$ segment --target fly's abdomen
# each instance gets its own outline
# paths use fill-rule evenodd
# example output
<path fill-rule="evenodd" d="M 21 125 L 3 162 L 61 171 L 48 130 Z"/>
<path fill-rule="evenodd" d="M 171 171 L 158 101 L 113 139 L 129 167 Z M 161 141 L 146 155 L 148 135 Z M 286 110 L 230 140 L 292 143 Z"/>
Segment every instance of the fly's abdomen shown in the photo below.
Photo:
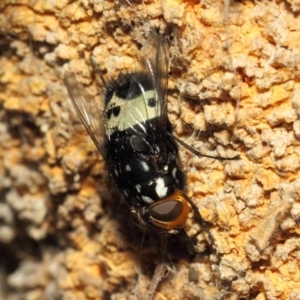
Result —
<path fill-rule="evenodd" d="M 183 173 L 177 164 L 177 158 L 173 154 L 169 155 L 168 164 L 162 165 L 159 166 L 151 161 L 151 157 L 143 157 L 140 155 L 134 155 L 130 158 L 125 159 L 121 161 L 119 160 L 110 164 L 110 173 L 119 189 L 124 196 L 129 206 L 148 206 L 154 202 L 170 195 L 177 190 L 183 191 L 185 183 L 185 178 Z"/>

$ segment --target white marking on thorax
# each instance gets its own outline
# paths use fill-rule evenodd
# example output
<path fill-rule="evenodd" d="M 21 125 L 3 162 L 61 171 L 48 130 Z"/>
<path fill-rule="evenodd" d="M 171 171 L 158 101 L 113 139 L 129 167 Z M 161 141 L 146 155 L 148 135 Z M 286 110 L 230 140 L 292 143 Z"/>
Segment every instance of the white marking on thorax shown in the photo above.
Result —
<path fill-rule="evenodd" d="M 166 196 L 168 188 L 166 187 L 163 179 L 162 178 L 158 178 L 156 181 L 156 185 L 155 190 L 159 198 L 162 198 Z"/>
<path fill-rule="evenodd" d="M 154 200 L 149 197 L 145 196 L 142 196 L 142 200 L 147 203 L 150 204 L 154 202 Z"/>
<path fill-rule="evenodd" d="M 173 178 L 177 178 L 176 177 L 177 168 L 175 168 L 172 170 L 172 174 Z"/>
<path fill-rule="evenodd" d="M 141 186 L 140 185 L 136 185 L 135 187 L 138 192 L 140 193 L 141 191 Z"/>
<path fill-rule="evenodd" d="M 149 167 L 148 164 L 143 161 L 142 160 L 141 165 L 142 167 L 145 172 L 148 172 L 149 171 Z"/>

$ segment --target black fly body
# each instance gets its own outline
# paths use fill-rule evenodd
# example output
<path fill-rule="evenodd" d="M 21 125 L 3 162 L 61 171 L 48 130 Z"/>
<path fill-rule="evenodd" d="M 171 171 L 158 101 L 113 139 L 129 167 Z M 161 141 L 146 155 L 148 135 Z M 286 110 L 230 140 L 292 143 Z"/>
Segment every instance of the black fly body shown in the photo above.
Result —
<path fill-rule="evenodd" d="M 167 112 L 168 61 L 165 47 L 159 34 L 154 33 L 150 41 L 151 51 L 147 51 L 142 60 L 143 70 L 131 73 L 120 73 L 118 77 L 107 82 L 102 78 L 103 87 L 101 91 L 103 103 L 103 107 L 99 110 L 94 100 L 76 80 L 75 74 L 66 71 L 64 81 L 78 115 L 95 144 L 107 163 L 110 174 L 128 206 L 133 220 L 136 224 L 142 228 L 161 235 L 165 241 L 167 235 L 178 232 L 186 222 L 190 204 L 196 212 L 197 216 L 201 217 L 196 207 L 185 194 L 185 176 L 180 166 L 177 143 L 183 146 L 197 156 L 204 156 L 219 159 L 238 159 L 238 156 L 230 158 L 215 157 L 203 155 L 177 138 L 172 135 L 172 129 Z"/>

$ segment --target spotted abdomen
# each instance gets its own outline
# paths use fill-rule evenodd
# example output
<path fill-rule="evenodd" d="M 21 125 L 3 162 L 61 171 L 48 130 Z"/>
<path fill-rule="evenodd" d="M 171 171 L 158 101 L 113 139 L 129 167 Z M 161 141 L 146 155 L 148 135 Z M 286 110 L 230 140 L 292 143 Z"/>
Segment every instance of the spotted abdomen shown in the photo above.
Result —
<path fill-rule="evenodd" d="M 120 191 L 124 196 L 129 206 L 147 206 L 158 200 L 162 199 L 172 194 L 177 190 L 183 190 L 185 183 L 184 175 L 179 167 L 177 158 L 178 152 L 176 144 L 172 141 L 170 136 L 166 136 L 164 143 L 160 144 L 160 133 L 156 133 L 156 137 L 155 141 L 148 141 L 144 136 L 139 136 L 139 139 L 144 141 L 138 141 L 138 137 L 134 135 L 119 132 L 111 136 L 110 147 L 116 149 L 107 151 L 110 155 L 110 163 L 109 165 L 110 173 Z M 162 144 L 165 149 L 160 149 Z"/>

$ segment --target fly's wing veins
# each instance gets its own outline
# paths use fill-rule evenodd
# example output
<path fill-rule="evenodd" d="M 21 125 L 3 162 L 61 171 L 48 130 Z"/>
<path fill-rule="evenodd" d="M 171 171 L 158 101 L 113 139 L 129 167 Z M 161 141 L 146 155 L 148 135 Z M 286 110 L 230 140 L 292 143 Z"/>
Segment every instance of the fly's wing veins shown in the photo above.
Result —
<path fill-rule="evenodd" d="M 77 81 L 74 73 L 70 72 L 66 72 L 64 78 L 64 82 L 66 86 L 75 109 L 79 117 L 92 139 L 97 148 L 104 158 L 106 160 L 106 153 L 104 147 L 105 131 L 103 121 L 103 113 L 97 106 L 96 102 L 91 95 L 89 95 L 82 84 Z"/>

